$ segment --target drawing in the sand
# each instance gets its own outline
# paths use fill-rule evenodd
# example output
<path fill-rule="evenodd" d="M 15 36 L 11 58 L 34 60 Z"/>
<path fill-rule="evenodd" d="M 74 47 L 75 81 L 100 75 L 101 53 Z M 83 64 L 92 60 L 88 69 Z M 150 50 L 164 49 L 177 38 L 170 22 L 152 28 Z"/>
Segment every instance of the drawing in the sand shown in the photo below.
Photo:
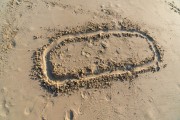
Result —
<path fill-rule="evenodd" d="M 67 93 L 72 91 L 77 90 L 82 87 L 87 88 L 104 88 L 110 86 L 112 80 L 119 81 L 131 80 L 139 76 L 138 74 L 149 72 L 155 72 L 160 70 L 160 64 L 162 61 L 163 53 L 161 49 L 153 38 L 146 33 L 134 28 L 128 29 L 120 24 L 119 26 L 112 24 L 101 24 L 103 25 L 91 26 L 87 26 L 86 30 L 76 31 L 63 31 L 57 34 L 57 37 L 52 38 L 53 40 L 49 44 L 45 45 L 34 53 L 33 59 L 35 64 L 32 70 L 33 70 L 32 76 L 35 76 L 35 79 L 39 79 L 43 87 L 54 93 Z"/>

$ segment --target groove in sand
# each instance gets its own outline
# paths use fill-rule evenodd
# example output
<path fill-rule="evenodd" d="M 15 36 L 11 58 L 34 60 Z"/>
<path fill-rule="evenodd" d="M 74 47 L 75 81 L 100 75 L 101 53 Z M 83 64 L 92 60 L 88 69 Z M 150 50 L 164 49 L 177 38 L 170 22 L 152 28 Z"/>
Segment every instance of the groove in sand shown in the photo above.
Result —
<path fill-rule="evenodd" d="M 78 34 L 72 35 L 66 35 L 59 37 L 61 38 L 56 39 L 51 43 L 43 46 L 38 53 L 37 51 L 35 57 L 37 59 L 39 68 L 37 73 L 39 78 L 41 82 L 41 85 L 51 91 L 56 92 L 66 92 L 79 89 L 79 87 L 93 88 L 94 85 L 96 89 L 97 88 L 111 85 L 110 81 L 112 81 L 110 79 L 123 81 L 126 80 L 131 80 L 134 78 L 138 77 L 138 74 L 149 72 L 154 72 L 159 71 L 160 67 L 159 68 L 159 63 L 162 62 L 162 56 L 160 47 L 159 47 L 154 39 L 145 33 L 140 31 L 132 30 L 100 30 L 98 31 Z M 108 71 L 95 75 L 90 75 L 82 78 L 76 79 L 67 79 L 63 80 L 60 78 L 55 78 L 52 74 L 52 70 L 50 69 L 52 66 L 50 62 L 50 51 L 55 48 L 55 47 L 61 43 L 66 42 L 69 44 L 76 38 L 81 39 L 84 37 L 88 38 L 91 37 L 97 37 L 97 35 L 101 36 L 102 35 L 112 35 L 116 36 L 120 35 L 120 37 L 130 37 L 134 36 L 139 37 L 146 41 L 149 45 L 149 49 L 153 52 L 153 58 L 151 59 L 138 64 L 132 69 L 134 70 L 124 70 Z M 41 73 L 40 75 L 38 74 Z"/>

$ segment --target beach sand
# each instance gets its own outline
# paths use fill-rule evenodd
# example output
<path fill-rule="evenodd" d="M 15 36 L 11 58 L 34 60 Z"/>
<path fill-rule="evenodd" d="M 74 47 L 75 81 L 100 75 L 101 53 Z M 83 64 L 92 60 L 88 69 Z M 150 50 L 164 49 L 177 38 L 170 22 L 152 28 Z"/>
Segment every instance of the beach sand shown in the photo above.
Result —
<path fill-rule="evenodd" d="M 168 0 L 118 0 L 90 0 L 75 0 L 71 1 L 63 0 L 1 0 L 0 3 L 0 99 L 0 120 L 180 120 L 180 63 L 180 1 L 176 0 L 172 1 Z"/>

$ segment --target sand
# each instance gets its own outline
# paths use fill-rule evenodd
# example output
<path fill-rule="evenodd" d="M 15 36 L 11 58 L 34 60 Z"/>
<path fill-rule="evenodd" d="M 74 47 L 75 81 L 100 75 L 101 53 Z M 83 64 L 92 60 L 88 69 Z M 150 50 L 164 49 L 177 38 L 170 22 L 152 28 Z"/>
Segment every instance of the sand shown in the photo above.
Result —
<path fill-rule="evenodd" d="M 135 0 L 129 1 L 121 0 L 117 1 L 95 0 L 90 1 L 76 0 L 72 1 L 62 0 L 1 0 L 0 5 L 0 79 L 0 120 L 135 120 L 176 120 L 180 119 L 180 77 L 179 73 L 180 67 L 179 63 L 180 57 L 180 21 L 180 1 L 176 0 L 172 1 L 156 0 Z"/>

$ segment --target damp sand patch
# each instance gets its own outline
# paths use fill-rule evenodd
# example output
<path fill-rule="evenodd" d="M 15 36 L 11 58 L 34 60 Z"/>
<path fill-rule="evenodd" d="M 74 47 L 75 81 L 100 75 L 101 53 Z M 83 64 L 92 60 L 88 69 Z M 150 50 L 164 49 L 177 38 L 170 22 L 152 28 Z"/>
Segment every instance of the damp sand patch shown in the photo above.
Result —
<path fill-rule="evenodd" d="M 111 86 L 112 81 L 131 81 L 135 78 L 140 74 L 148 72 L 156 72 L 160 70 L 161 66 L 161 62 L 163 62 L 163 50 L 159 46 L 155 40 L 145 32 L 141 31 L 138 27 L 134 27 L 131 23 L 128 27 L 123 23 L 119 23 L 118 25 L 111 23 L 96 24 L 90 23 L 89 24 L 80 28 L 74 28 L 67 30 L 63 31 L 59 31 L 55 36 L 51 38 L 50 43 L 41 47 L 34 53 L 33 58 L 34 65 L 32 69 L 32 73 L 31 75 L 33 79 L 38 79 L 43 87 L 49 91 L 53 93 L 69 93 L 73 91 L 77 90 L 81 88 L 105 88 Z"/>

